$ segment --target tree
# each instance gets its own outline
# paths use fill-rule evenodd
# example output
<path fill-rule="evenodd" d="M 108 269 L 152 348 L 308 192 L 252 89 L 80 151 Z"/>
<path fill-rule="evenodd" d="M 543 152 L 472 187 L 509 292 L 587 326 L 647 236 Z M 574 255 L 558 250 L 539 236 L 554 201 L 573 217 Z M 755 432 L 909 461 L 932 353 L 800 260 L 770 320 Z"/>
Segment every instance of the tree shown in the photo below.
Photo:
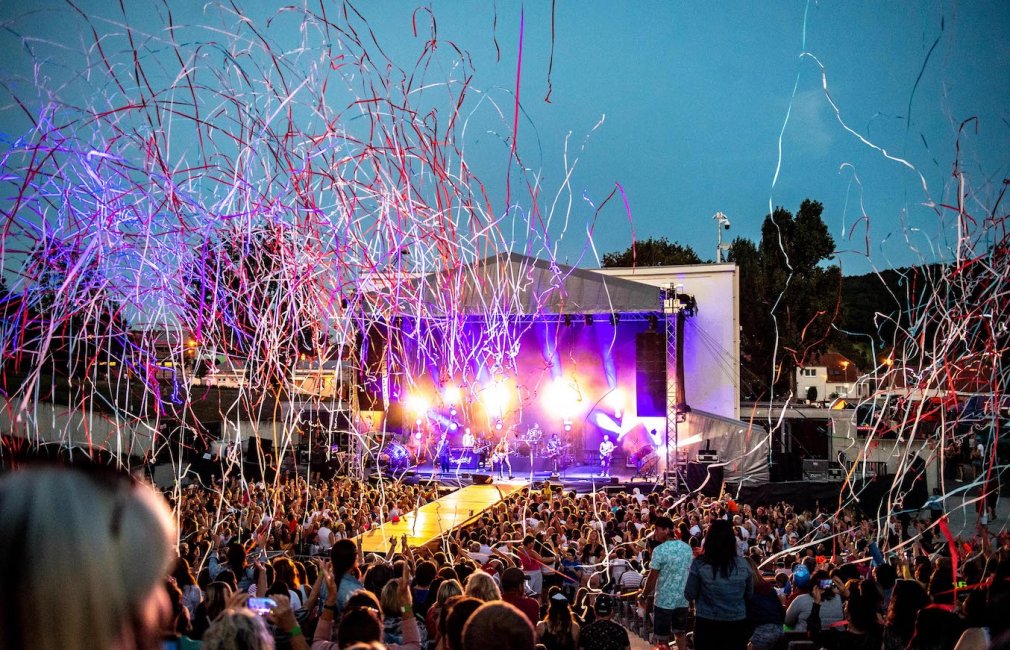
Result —
<path fill-rule="evenodd" d="M 756 397 L 766 395 L 772 387 L 782 391 L 795 389 L 795 369 L 827 349 L 832 342 L 841 340 L 845 337 L 832 327 L 841 315 L 841 270 L 837 265 L 824 267 L 824 263 L 833 260 L 834 242 L 822 218 L 823 206 L 818 202 L 806 199 L 795 216 L 780 206 L 763 220 L 761 240 L 757 247 L 747 240 L 738 239 L 732 244 L 729 257 L 740 269 L 742 373 L 747 392 Z"/>
<path fill-rule="evenodd" d="M 605 254 L 602 260 L 602 267 L 624 267 L 701 264 L 702 260 L 691 247 L 668 241 L 665 237 L 651 238 L 633 243 L 630 247 L 624 250 Z"/>
<path fill-rule="evenodd" d="M 250 230 L 238 228 L 228 231 L 194 251 L 194 261 L 186 282 L 188 308 L 184 316 L 185 325 L 195 333 L 201 344 L 244 360 L 248 378 L 255 388 L 281 389 L 290 379 L 292 365 L 301 354 L 319 355 L 328 345 L 322 325 L 323 307 L 319 302 L 316 283 L 304 279 L 319 276 L 310 265 L 315 256 L 304 253 L 307 245 L 299 240 L 292 228 L 282 223 L 270 221 Z"/>

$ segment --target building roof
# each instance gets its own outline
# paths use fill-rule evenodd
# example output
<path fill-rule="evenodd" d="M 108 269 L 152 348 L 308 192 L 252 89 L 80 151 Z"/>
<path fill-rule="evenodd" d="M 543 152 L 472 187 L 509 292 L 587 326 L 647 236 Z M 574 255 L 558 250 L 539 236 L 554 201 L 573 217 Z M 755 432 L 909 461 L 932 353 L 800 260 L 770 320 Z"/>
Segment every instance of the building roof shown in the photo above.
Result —
<path fill-rule="evenodd" d="M 504 253 L 473 262 L 406 279 L 395 300 L 402 315 L 418 315 L 419 305 L 423 310 L 420 315 L 436 317 L 458 314 L 488 316 L 511 316 L 553 314 L 562 315 L 661 312 L 660 288 L 637 282 L 608 276 L 598 272 L 565 265 L 515 253 Z"/>

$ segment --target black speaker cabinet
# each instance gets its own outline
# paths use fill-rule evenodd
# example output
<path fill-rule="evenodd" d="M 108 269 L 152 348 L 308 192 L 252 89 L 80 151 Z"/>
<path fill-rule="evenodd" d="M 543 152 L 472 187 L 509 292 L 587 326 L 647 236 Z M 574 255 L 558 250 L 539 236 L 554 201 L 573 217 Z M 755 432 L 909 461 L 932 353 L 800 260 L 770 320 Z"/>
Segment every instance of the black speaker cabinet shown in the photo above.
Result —
<path fill-rule="evenodd" d="M 638 417 L 664 417 L 666 413 L 667 383 L 666 378 L 666 354 L 665 335 L 660 332 L 647 331 L 636 334 L 636 407 Z"/>
<path fill-rule="evenodd" d="M 724 480 L 724 470 L 723 466 L 692 462 L 687 464 L 686 480 L 689 489 L 693 492 L 700 490 L 702 495 L 709 497 L 718 497 L 721 493 Z"/>

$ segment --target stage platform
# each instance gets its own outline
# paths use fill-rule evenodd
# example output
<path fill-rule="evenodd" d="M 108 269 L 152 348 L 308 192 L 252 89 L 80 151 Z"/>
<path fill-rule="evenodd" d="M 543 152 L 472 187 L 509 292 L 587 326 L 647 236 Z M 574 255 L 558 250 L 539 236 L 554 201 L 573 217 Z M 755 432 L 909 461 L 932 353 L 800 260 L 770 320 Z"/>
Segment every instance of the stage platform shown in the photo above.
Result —
<path fill-rule="evenodd" d="M 600 466 L 596 464 L 573 464 L 554 474 L 551 467 L 537 468 L 532 471 L 528 463 L 524 467 L 514 462 L 511 480 L 507 475 L 504 480 L 539 483 L 548 480 L 564 483 L 573 482 L 595 482 L 601 485 L 606 485 L 612 482 L 626 483 L 637 481 L 660 480 L 654 472 L 646 476 L 639 475 L 634 467 L 628 467 L 623 463 L 613 463 L 610 477 L 600 477 Z M 469 479 L 474 476 L 488 476 L 498 482 L 498 472 L 487 468 L 466 469 L 462 468 L 447 472 L 438 472 L 430 462 L 410 467 L 409 471 L 422 479 L 434 478 L 443 482 L 451 482 Z"/>
<path fill-rule="evenodd" d="M 481 514 L 509 496 L 529 486 L 527 481 L 505 481 L 487 485 L 470 485 L 459 489 L 418 509 L 416 516 L 413 511 L 405 513 L 396 523 L 389 522 L 360 536 L 362 552 L 385 554 L 388 550 L 391 537 L 398 540 L 406 533 L 410 547 L 423 546 L 457 528 L 477 519 Z"/>

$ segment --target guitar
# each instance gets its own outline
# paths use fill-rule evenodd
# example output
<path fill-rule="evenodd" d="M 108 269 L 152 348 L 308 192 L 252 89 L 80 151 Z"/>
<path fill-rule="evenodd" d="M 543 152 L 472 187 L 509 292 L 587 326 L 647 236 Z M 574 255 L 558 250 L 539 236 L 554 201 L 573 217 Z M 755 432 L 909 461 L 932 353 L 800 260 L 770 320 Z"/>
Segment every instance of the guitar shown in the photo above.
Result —
<path fill-rule="evenodd" d="M 496 464 L 508 459 L 510 453 L 509 446 L 506 440 L 502 439 L 495 448 L 492 454 L 491 461 Z"/>

